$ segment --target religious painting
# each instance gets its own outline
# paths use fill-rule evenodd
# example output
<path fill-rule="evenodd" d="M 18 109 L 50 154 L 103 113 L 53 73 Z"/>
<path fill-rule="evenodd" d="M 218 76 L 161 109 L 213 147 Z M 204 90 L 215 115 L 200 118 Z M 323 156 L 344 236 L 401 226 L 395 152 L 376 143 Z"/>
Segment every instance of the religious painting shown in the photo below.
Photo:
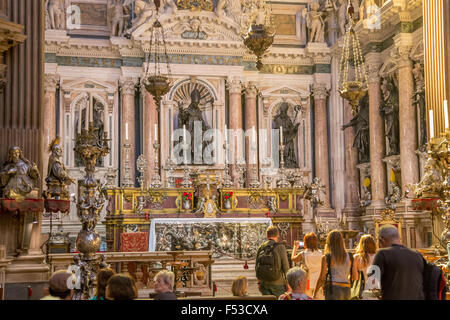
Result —
<path fill-rule="evenodd" d="M 275 14 L 277 15 L 274 15 L 274 19 L 276 32 L 277 35 L 290 35 L 295 36 L 296 34 L 296 15 Z"/>

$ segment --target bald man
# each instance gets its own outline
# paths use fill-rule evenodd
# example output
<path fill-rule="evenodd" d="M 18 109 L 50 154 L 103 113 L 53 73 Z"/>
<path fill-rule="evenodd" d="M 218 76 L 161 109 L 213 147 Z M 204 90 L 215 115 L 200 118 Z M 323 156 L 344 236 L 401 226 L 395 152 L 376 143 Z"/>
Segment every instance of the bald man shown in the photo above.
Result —
<path fill-rule="evenodd" d="M 381 291 L 383 300 L 424 300 L 423 283 L 424 262 L 421 254 L 417 252 L 404 247 L 401 243 L 398 231 L 396 227 L 391 225 L 387 225 L 380 228 L 378 236 L 380 249 L 377 253 L 374 259 L 373 265 L 379 266 L 381 275 Z"/>

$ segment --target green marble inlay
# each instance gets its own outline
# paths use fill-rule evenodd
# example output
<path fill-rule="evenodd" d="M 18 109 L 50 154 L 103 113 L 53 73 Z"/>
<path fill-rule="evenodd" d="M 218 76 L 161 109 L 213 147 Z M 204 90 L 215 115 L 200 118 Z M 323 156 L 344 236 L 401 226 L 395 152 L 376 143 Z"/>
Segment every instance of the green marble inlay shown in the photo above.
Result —
<path fill-rule="evenodd" d="M 45 53 L 45 62 L 48 63 L 56 63 L 56 54 L 52 53 Z"/>
<path fill-rule="evenodd" d="M 242 57 L 234 56 L 214 56 L 192 55 L 177 55 L 169 54 L 168 59 L 170 64 L 184 64 L 207 65 L 223 65 L 242 66 Z M 154 62 L 154 56 L 150 56 L 150 62 Z M 164 57 L 161 61 L 162 63 L 166 63 L 166 59 Z"/>
<path fill-rule="evenodd" d="M 312 75 L 314 70 L 314 66 L 296 65 L 281 65 L 267 64 L 269 65 L 264 65 L 262 71 L 261 69 L 261 73 L 283 74 L 293 74 L 308 75 Z"/>
<path fill-rule="evenodd" d="M 314 73 L 331 73 L 331 65 L 329 64 L 316 64 L 314 67 Z"/>
<path fill-rule="evenodd" d="M 123 60 L 123 66 L 132 67 L 141 67 L 143 63 L 144 60 L 142 58 L 130 57 L 124 57 Z"/>
<path fill-rule="evenodd" d="M 122 59 L 97 58 L 87 57 L 77 57 L 57 56 L 56 61 L 59 65 L 66 66 L 75 66 L 88 67 L 111 68 L 120 68 L 122 65 Z"/>

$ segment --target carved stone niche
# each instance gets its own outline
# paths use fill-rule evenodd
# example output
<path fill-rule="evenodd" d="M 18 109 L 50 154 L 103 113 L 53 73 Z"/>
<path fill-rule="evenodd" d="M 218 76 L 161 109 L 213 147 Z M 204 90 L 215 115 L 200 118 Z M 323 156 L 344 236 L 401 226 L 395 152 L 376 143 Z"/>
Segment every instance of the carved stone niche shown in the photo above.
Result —
<path fill-rule="evenodd" d="M 400 155 L 394 155 L 392 156 L 384 157 L 383 162 L 386 163 L 386 170 L 388 185 L 388 195 L 391 195 L 393 191 L 392 189 L 393 187 L 393 183 L 396 183 L 400 188 L 402 184 L 401 179 L 401 178 Z"/>
<path fill-rule="evenodd" d="M 364 208 L 370 205 L 371 203 L 372 196 L 371 195 L 371 167 L 370 163 L 366 163 L 357 165 L 359 171 L 360 183 L 359 194 L 360 208 Z"/>

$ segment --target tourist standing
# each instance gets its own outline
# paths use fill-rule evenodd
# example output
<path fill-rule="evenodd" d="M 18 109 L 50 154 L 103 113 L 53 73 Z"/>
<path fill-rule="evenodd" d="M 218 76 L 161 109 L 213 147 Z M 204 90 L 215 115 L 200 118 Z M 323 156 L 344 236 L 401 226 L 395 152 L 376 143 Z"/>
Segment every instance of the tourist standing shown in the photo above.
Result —
<path fill-rule="evenodd" d="M 342 234 L 337 230 L 333 230 L 327 235 L 325 250 L 325 254 L 322 258 L 321 267 L 321 271 L 315 289 L 313 298 L 317 298 L 319 291 L 324 284 L 325 298 L 327 300 L 349 300 L 351 296 L 351 278 L 353 255 L 347 253 Z"/>
<path fill-rule="evenodd" d="M 49 285 L 48 289 L 49 295 L 43 297 L 39 300 L 71 300 L 73 295 L 73 290 L 69 288 L 68 281 L 70 283 L 72 275 L 64 270 L 61 270 L 54 273 L 49 280 Z"/>
<path fill-rule="evenodd" d="M 93 298 L 90 299 L 92 300 L 105 300 L 106 298 L 105 291 L 106 293 L 106 287 L 109 280 L 115 273 L 111 268 L 105 268 L 100 270 L 97 274 L 96 281 L 97 282 L 95 294 Z"/>
<path fill-rule="evenodd" d="M 318 249 L 318 238 L 315 233 L 311 232 L 304 236 L 304 242 L 305 250 L 297 254 L 299 246 L 299 242 L 295 240 L 294 246 L 291 257 L 292 263 L 298 263 L 307 273 L 307 279 L 306 294 L 309 296 L 313 296 L 316 284 L 320 274 L 322 257 L 323 255 L 322 251 Z M 317 299 L 323 299 L 323 290 L 319 290 L 317 297 Z"/>
<path fill-rule="evenodd" d="M 231 290 L 234 297 L 235 296 L 239 296 L 244 297 L 242 296 L 247 296 L 247 291 L 248 281 L 246 277 L 244 276 L 239 276 L 233 281 Z"/>
<path fill-rule="evenodd" d="M 379 229 L 378 237 L 380 249 L 374 257 L 373 265 L 378 267 L 381 280 L 381 295 L 382 300 L 425 300 L 423 285 L 424 262 L 421 254 L 415 251 L 409 249 L 402 245 L 400 239 L 398 231 L 396 227 L 391 225 L 385 225 Z"/>
<path fill-rule="evenodd" d="M 261 291 L 263 295 L 275 295 L 277 298 L 286 291 L 286 283 L 285 276 L 289 268 L 289 263 L 285 246 L 280 241 L 280 237 L 278 229 L 276 226 L 269 226 L 266 232 L 267 240 L 259 247 L 257 252 L 255 269 L 257 278 L 261 281 Z"/>
<path fill-rule="evenodd" d="M 130 275 L 124 274 L 116 274 L 110 278 L 107 284 L 106 289 L 106 298 L 109 300 L 132 300 L 137 298 L 138 294 L 134 279 L 129 276 Z"/>
<path fill-rule="evenodd" d="M 366 288 L 367 278 L 367 269 L 372 265 L 377 249 L 376 240 L 370 235 L 365 235 L 361 237 L 354 256 L 353 271 L 353 280 L 354 280 L 352 288 L 352 299 L 362 299 L 362 293 Z"/>
<path fill-rule="evenodd" d="M 176 294 L 173 291 L 175 280 L 175 276 L 173 272 L 166 270 L 164 270 L 157 273 L 154 279 L 155 283 L 155 292 L 157 293 L 153 300 L 177 300 Z"/>
<path fill-rule="evenodd" d="M 307 284 L 307 274 L 302 268 L 298 267 L 294 267 L 288 271 L 286 276 L 287 280 L 290 290 L 279 297 L 279 300 L 312 300 L 312 298 L 305 293 L 306 288 Z"/>

